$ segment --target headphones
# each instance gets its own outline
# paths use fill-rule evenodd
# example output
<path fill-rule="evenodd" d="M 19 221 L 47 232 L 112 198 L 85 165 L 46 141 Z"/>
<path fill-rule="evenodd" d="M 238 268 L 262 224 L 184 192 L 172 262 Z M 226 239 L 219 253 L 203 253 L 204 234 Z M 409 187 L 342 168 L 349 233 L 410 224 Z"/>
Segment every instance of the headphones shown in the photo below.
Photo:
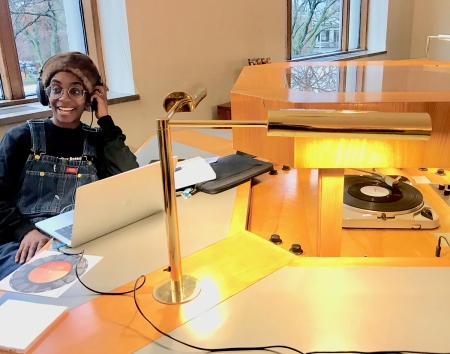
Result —
<path fill-rule="evenodd" d="M 44 84 L 42 81 L 41 74 L 42 76 L 43 69 L 47 61 L 42 65 L 42 66 L 39 72 L 39 77 L 37 81 L 36 88 L 36 94 L 39 102 L 44 106 L 48 106 L 49 104 L 49 99 L 45 90 Z M 95 98 L 91 103 L 90 100 L 90 95 L 88 92 L 86 95 L 87 104 L 85 105 L 89 107 L 92 111 L 96 111 L 98 106 L 98 102 Z M 95 86 L 101 86 L 103 85 L 100 75 L 98 81 Z"/>
<path fill-rule="evenodd" d="M 49 100 L 47 94 L 45 90 L 44 85 L 41 78 L 42 70 L 41 68 L 39 77 L 36 85 L 36 92 L 38 100 L 43 106 L 48 106 L 49 104 Z"/>

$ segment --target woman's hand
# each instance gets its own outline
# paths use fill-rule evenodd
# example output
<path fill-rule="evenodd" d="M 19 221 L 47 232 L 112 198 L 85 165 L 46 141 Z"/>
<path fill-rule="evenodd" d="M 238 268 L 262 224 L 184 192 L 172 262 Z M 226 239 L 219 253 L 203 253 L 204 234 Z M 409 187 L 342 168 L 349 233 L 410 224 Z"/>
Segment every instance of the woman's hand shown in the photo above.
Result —
<path fill-rule="evenodd" d="M 108 115 L 107 100 L 105 87 L 100 85 L 97 85 L 91 95 L 91 104 L 94 98 L 95 99 L 96 99 L 98 104 L 98 108 L 95 112 L 96 118 L 98 119 L 104 116 Z"/>
<path fill-rule="evenodd" d="M 30 260 L 36 253 L 38 251 L 51 239 L 38 231 L 38 230 L 34 229 L 26 234 L 20 244 L 19 249 L 16 254 L 15 258 L 15 262 L 19 262 L 22 264 Z"/>

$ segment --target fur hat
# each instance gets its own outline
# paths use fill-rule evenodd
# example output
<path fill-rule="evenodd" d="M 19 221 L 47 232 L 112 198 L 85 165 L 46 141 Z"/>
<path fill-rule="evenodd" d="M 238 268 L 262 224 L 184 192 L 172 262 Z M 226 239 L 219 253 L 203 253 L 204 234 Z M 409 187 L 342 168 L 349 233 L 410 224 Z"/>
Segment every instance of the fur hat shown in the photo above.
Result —
<path fill-rule="evenodd" d="M 45 88 L 49 86 L 52 78 L 55 74 L 61 71 L 71 72 L 80 79 L 88 92 L 92 93 L 96 85 L 101 84 L 101 79 L 97 68 L 93 61 L 85 54 L 78 52 L 65 52 L 63 53 L 57 54 L 49 58 L 42 67 L 40 76 Z"/>

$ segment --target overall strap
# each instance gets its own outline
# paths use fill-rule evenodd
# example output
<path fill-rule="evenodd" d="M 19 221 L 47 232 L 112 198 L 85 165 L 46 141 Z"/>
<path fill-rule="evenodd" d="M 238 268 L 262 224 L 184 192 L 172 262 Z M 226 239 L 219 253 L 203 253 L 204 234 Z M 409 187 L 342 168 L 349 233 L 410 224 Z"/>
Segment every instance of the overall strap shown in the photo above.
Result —
<path fill-rule="evenodd" d="M 83 156 L 90 157 L 96 157 L 97 143 L 98 128 L 93 128 L 82 122 L 81 122 L 84 135 L 84 143 Z"/>
<path fill-rule="evenodd" d="M 34 154 L 46 154 L 46 145 L 45 132 L 44 121 L 39 119 L 33 119 L 27 121 L 31 133 L 32 145 L 31 149 Z"/>

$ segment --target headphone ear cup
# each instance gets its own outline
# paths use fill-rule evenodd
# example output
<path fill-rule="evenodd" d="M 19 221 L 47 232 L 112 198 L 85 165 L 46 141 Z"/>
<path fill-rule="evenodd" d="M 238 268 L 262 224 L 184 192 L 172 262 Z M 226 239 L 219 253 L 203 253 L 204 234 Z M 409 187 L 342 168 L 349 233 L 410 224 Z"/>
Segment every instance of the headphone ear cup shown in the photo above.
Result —
<path fill-rule="evenodd" d="M 40 103 L 44 106 L 48 106 L 49 104 L 48 96 L 47 95 L 43 84 L 41 78 L 39 78 L 36 85 L 36 91 L 37 97 Z"/>

